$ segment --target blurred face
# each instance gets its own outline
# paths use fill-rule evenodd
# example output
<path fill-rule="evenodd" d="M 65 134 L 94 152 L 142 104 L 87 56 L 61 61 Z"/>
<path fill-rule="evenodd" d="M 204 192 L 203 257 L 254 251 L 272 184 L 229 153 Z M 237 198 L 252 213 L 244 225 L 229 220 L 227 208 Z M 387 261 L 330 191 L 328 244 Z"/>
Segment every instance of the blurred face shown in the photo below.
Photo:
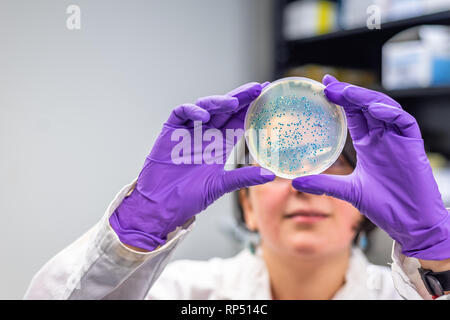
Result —
<path fill-rule="evenodd" d="M 355 230 L 362 219 L 362 215 L 350 203 L 325 195 L 319 196 L 300 192 L 294 189 L 290 180 L 277 177 L 274 181 L 240 191 L 240 197 L 248 229 L 259 232 L 263 246 L 268 246 L 273 250 L 289 254 L 321 256 L 349 248 L 355 235 Z M 353 169 L 342 155 L 324 174 L 332 174 L 347 175 L 352 173 Z"/>

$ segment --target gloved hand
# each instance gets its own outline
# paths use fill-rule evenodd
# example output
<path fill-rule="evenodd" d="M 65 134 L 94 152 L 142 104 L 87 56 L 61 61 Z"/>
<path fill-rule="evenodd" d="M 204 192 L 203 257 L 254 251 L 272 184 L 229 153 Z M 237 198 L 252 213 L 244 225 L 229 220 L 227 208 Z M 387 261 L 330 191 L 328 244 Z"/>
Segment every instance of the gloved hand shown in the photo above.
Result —
<path fill-rule="evenodd" d="M 261 94 L 262 86 L 258 83 L 250 83 L 240 87 L 225 95 L 200 98 L 195 104 L 183 104 L 174 109 L 153 147 L 138 178 L 136 187 L 130 195 L 126 197 L 111 216 L 109 221 L 122 243 L 150 251 L 154 249 L 165 242 L 169 233 L 206 208 L 225 193 L 249 186 L 265 183 L 274 179 L 273 173 L 258 167 L 245 167 L 229 171 L 223 170 L 226 160 L 237 140 L 229 134 L 227 140 L 227 130 L 243 130 L 246 111 L 250 103 Z M 218 129 L 210 135 L 215 137 L 213 141 L 202 141 L 201 135 L 208 129 Z M 184 143 L 186 153 L 178 158 L 180 143 Z M 220 146 L 213 152 L 210 145 Z"/>
<path fill-rule="evenodd" d="M 349 130 L 357 155 L 357 164 L 353 173 L 347 176 L 317 175 L 301 177 L 293 180 L 293 186 L 298 190 L 314 194 L 326 194 L 349 202 L 374 223 L 385 231 L 402 246 L 402 251 L 404 255 L 427 260 L 442 260 L 450 258 L 450 214 L 446 209 L 434 178 L 425 152 L 420 130 L 414 117 L 404 111 L 398 103 L 384 94 L 341 82 L 327 75 L 322 82 L 326 85 L 325 93 L 329 100 L 343 107 L 346 114 Z"/>

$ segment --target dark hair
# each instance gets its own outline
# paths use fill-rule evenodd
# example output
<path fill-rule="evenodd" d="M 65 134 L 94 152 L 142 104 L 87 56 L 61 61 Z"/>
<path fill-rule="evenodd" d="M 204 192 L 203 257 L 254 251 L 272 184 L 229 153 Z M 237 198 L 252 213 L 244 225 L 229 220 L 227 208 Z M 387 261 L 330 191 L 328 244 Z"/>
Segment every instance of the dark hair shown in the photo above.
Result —
<path fill-rule="evenodd" d="M 356 151 L 355 151 L 352 140 L 348 132 L 346 142 L 343 149 L 341 153 L 352 168 L 356 168 L 357 158 Z M 238 207 L 234 211 L 234 216 L 237 223 L 239 227 L 251 233 L 256 233 L 248 229 L 245 222 L 244 213 L 240 201 L 239 193 L 240 189 L 234 193 L 235 201 Z M 369 219 L 364 216 L 363 215 L 363 219 L 359 225 L 355 236 L 353 240 L 353 244 L 356 245 L 357 244 L 361 234 L 369 235 L 376 227 Z M 249 151 L 245 145 L 245 156 L 247 157 Z M 370 244 L 368 241 L 364 249 L 367 250 Z M 238 167 L 242 167 L 242 165 L 238 165 Z"/>

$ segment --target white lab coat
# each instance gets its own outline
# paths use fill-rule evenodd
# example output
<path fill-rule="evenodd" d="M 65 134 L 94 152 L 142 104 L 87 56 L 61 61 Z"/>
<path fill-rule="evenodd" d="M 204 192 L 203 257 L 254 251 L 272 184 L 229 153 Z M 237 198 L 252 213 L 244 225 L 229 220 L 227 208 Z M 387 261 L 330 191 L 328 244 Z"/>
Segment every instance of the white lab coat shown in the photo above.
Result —
<path fill-rule="evenodd" d="M 25 295 L 25 299 L 271 299 L 268 272 L 259 251 L 254 255 L 248 250 L 244 250 L 234 257 L 225 259 L 215 258 L 205 261 L 180 260 L 168 263 L 171 255 L 182 240 L 192 229 L 195 223 L 194 217 L 171 233 L 166 244 L 151 252 L 137 252 L 124 246 L 110 226 L 108 218 L 135 184 L 134 182 L 122 189 L 109 206 L 105 215 L 97 224 L 77 240 L 48 261 L 33 278 Z M 337 293 L 333 299 L 431 299 L 424 286 L 417 271 L 419 264 L 417 259 L 402 256 L 400 245 L 394 244 L 391 268 L 371 264 L 359 249 L 353 248 L 345 284 Z M 449 294 L 439 299 L 450 299 Z"/>

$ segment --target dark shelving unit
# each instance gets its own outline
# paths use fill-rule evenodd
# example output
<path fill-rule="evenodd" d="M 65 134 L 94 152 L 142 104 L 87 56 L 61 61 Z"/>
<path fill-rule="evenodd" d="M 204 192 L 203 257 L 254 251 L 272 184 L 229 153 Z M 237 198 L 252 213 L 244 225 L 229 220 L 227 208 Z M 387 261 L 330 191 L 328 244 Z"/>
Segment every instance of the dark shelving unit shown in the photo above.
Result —
<path fill-rule="evenodd" d="M 396 21 L 387 22 L 381 25 L 381 29 L 368 30 L 370 29 L 364 27 L 348 30 L 341 30 L 322 35 L 296 40 L 288 41 L 293 44 L 312 43 L 327 40 L 343 40 L 347 38 L 352 38 L 358 36 L 369 37 L 365 39 L 368 41 L 379 40 L 376 38 L 387 39 L 400 31 L 414 26 L 426 24 L 448 24 L 450 17 L 450 9 L 449 11 L 439 12 L 416 17 L 413 17 Z"/>
<path fill-rule="evenodd" d="M 371 30 L 365 27 L 358 28 L 351 30 L 341 30 L 327 34 L 294 40 L 286 40 L 283 36 L 283 14 L 285 6 L 293 0 L 274 0 L 275 30 L 275 50 L 274 79 L 281 78 L 291 68 L 309 64 L 317 64 L 330 66 L 356 68 L 373 72 L 378 80 L 379 89 L 392 97 L 402 104 L 403 108 L 416 117 L 422 131 L 427 150 L 433 152 L 440 152 L 450 159 L 450 87 L 424 88 L 397 90 L 388 91 L 381 88 L 382 47 L 391 37 L 402 31 L 415 26 L 424 25 L 450 25 L 450 10 L 401 20 L 383 23 L 380 29 Z"/>
<path fill-rule="evenodd" d="M 443 87 L 437 87 L 423 88 L 407 89 L 389 90 L 385 90 L 382 88 L 379 89 L 390 96 L 395 99 L 412 98 L 422 98 L 429 97 L 427 98 L 445 97 L 450 95 L 450 86 Z"/>

